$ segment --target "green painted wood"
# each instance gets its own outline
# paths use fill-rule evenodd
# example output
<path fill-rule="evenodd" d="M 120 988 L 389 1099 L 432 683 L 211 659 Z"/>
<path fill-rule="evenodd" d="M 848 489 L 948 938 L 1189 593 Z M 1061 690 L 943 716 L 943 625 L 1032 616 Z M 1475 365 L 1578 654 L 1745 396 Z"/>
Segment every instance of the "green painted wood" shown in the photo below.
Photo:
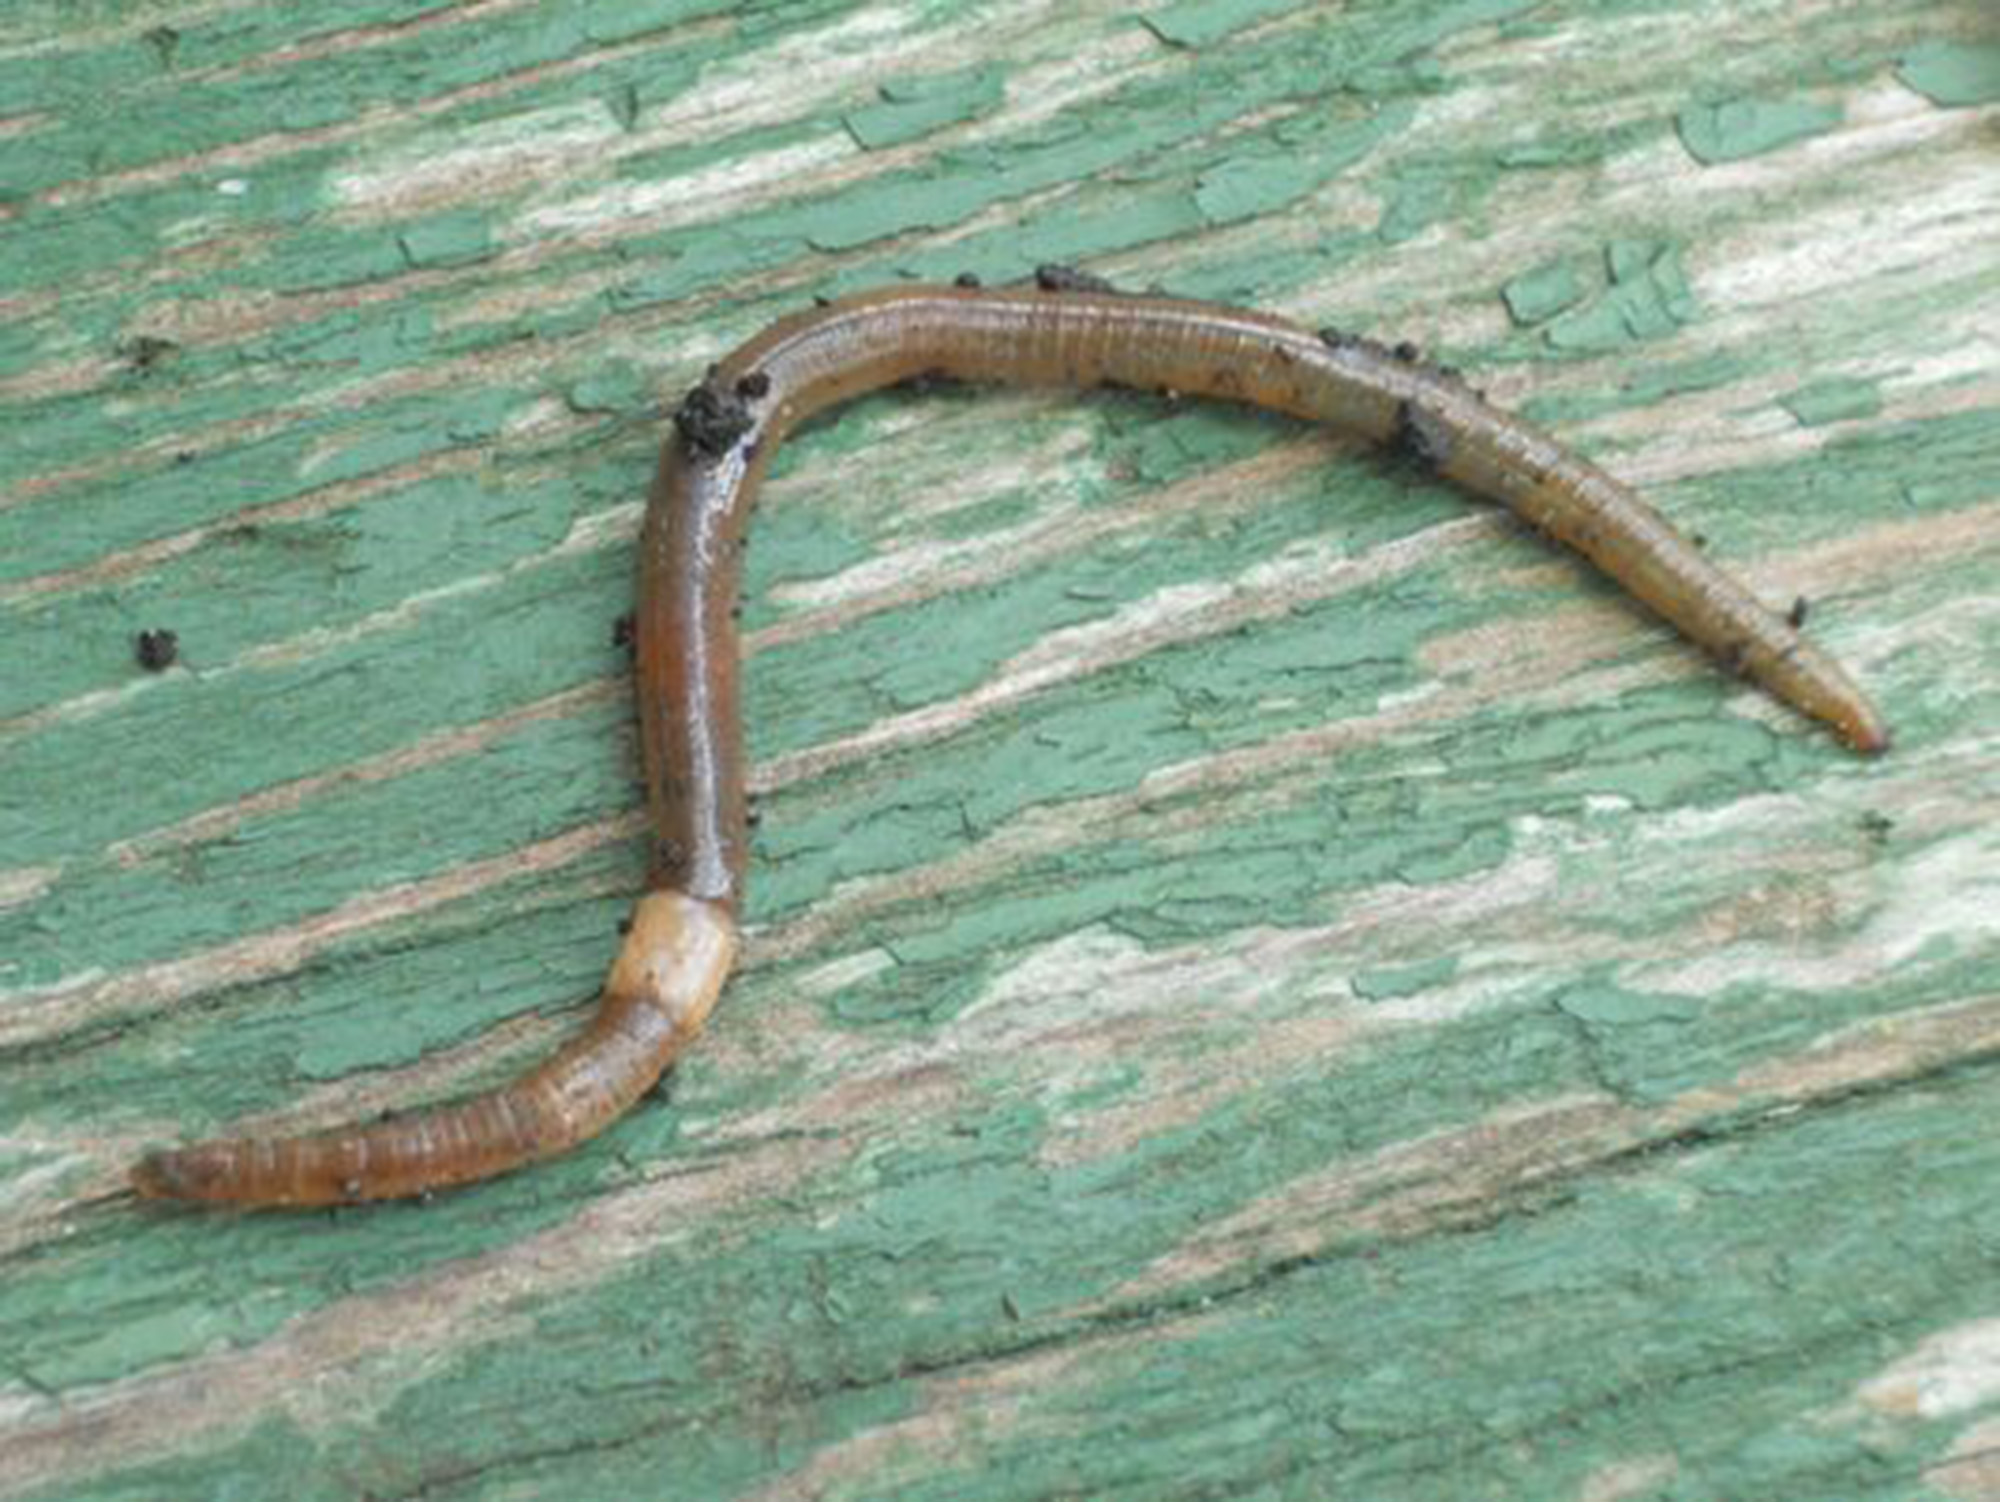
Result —
<path fill-rule="evenodd" d="M 1663 1498 L 2000 1496 L 2000 616 L 1996 69 L 1981 4 L 1184 0 L 1139 13 L 1114 5 L 99 3 L 14 0 L 0 27 L 0 1496 L 33 1498 L 1310 1496 Z M 1808 596 L 1816 628 L 1885 702 L 1900 741 L 1867 764 L 1710 668 L 1513 526 L 1391 461 L 1258 416 L 1115 396 L 895 395 L 814 426 L 782 460 L 751 549 L 749 710 L 763 800 L 746 970 L 666 1095 L 572 1158 L 427 1205 L 281 1219 L 173 1213 L 119 1197 L 120 1170 L 144 1144 L 237 1124 L 323 1124 L 496 1080 L 575 1024 L 640 875 L 626 681 L 611 635 L 665 404 L 729 343 L 815 294 L 968 269 L 1001 280 L 1048 260 L 1424 344 L 1634 480 L 1775 602 Z M 140 672 L 132 634 L 176 630 L 182 665 Z"/>

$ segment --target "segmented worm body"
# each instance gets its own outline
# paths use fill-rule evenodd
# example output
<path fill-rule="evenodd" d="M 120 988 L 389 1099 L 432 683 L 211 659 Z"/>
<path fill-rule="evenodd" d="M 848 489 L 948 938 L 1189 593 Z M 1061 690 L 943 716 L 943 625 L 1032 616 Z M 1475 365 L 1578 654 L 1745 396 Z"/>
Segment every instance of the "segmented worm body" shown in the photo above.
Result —
<path fill-rule="evenodd" d="M 1001 289 L 916 286 L 854 296 L 782 319 L 716 364 L 680 407 L 650 495 L 641 546 L 636 627 L 636 689 L 653 845 L 648 883 L 589 1028 L 547 1063 L 490 1093 L 364 1126 L 290 1137 L 219 1140 L 152 1154 L 134 1170 L 135 1187 L 147 1195 L 259 1205 L 323 1205 L 415 1195 L 492 1176 L 562 1151 L 602 1130 L 645 1092 L 702 1026 L 733 962 L 748 847 L 736 616 L 741 534 L 776 444 L 811 413 L 871 391 L 925 376 L 1025 386 L 1119 387 L 1221 398 L 1276 411 L 1403 447 L 1456 483 L 1504 504 L 1541 532 L 1579 552 L 1691 640 L 1866 753 L 1883 749 L 1889 737 L 1882 718 L 1836 663 L 1719 569 L 1625 485 L 1409 349 L 1300 326 L 1255 312 L 1157 296 L 1126 296 L 1052 267 L 1031 284 Z"/>

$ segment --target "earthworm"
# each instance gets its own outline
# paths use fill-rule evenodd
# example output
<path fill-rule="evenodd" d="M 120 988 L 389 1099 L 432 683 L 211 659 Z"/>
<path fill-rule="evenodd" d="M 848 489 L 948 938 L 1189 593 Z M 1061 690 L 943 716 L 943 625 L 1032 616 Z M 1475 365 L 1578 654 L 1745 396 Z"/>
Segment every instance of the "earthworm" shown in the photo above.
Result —
<path fill-rule="evenodd" d="M 1415 352 L 1250 311 L 1160 296 L 1120 294 L 1080 274 L 1049 268 L 1023 286 L 910 286 L 845 297 L 781 319 L 716 364 L 681 404 L 650 493 L 640 546 L 635 676 L 652 844 L 648 884 L 588 1029 L 544 1065 L 484 1095 L 355 1127 L 289 1137 L 219 1140 L 149 1155 L 132 1175 L 141 1194 L 257 1206 L 334 1204 L 415 1195 L 492 1176 L 563 1151 L 603 1129 L 645 1093 L 704 1023 L 734 960 L 747 854 L 747 817 L 735 609 L 745 521 L 778 441 L 812 413 L 880 388 L 930 377 L 1013 385 L 1132 388 L 1241 402 L 1399 445 L 1449 480 L 1504 504 L 1542 533 L 1580 553 L 1692 641 L 1866 753 L 1888 745 L 1886 723 L 1851 680 L 1786 617 L 1766 609 L 1625 485 Z"/>

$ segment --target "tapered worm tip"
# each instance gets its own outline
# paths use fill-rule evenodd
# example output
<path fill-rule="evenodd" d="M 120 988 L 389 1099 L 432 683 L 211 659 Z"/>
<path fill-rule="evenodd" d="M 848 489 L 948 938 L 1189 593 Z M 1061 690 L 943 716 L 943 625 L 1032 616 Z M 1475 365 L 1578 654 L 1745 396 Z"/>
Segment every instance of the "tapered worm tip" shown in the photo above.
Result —
<path fill-rule="evenodd" d="M 1893 742 L 1893 736 L 1887 725 L 1878 720 L 1871 720 L 1854 727 L 1849 734 L 1849 742 L 1853 749 L 1865 755 L 1873 756 L 1882 754 L 1889 750 Z"/>
<path fill-rule="evenodd" d="M 1855 752 L 1870 756 L 1880 755 L 1888 750 L 1892 741 L 1892 732 L 1880 711 L 1856 690 L 1850 692 L 1844 700 L 1833 705 L 1829 711 L 1822 711 L 1824 718 L 1830 720 L 1837 734 Z"/>

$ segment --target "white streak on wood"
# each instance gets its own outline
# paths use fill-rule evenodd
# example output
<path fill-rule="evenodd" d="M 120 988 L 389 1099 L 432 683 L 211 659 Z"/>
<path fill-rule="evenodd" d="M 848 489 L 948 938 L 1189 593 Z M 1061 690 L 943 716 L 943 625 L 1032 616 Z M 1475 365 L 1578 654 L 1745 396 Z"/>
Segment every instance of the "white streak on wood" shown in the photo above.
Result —
<path fill-rule="evenodd" d="M 1938 1331 L 1875 1376 L 1862 1383 L 1855 1398 L 1869 1408 L 1891 1416 L 1930 1420 L 1955 1416 L 2000 1400 L 2000 1318 L 1985 1318 Z"/>

